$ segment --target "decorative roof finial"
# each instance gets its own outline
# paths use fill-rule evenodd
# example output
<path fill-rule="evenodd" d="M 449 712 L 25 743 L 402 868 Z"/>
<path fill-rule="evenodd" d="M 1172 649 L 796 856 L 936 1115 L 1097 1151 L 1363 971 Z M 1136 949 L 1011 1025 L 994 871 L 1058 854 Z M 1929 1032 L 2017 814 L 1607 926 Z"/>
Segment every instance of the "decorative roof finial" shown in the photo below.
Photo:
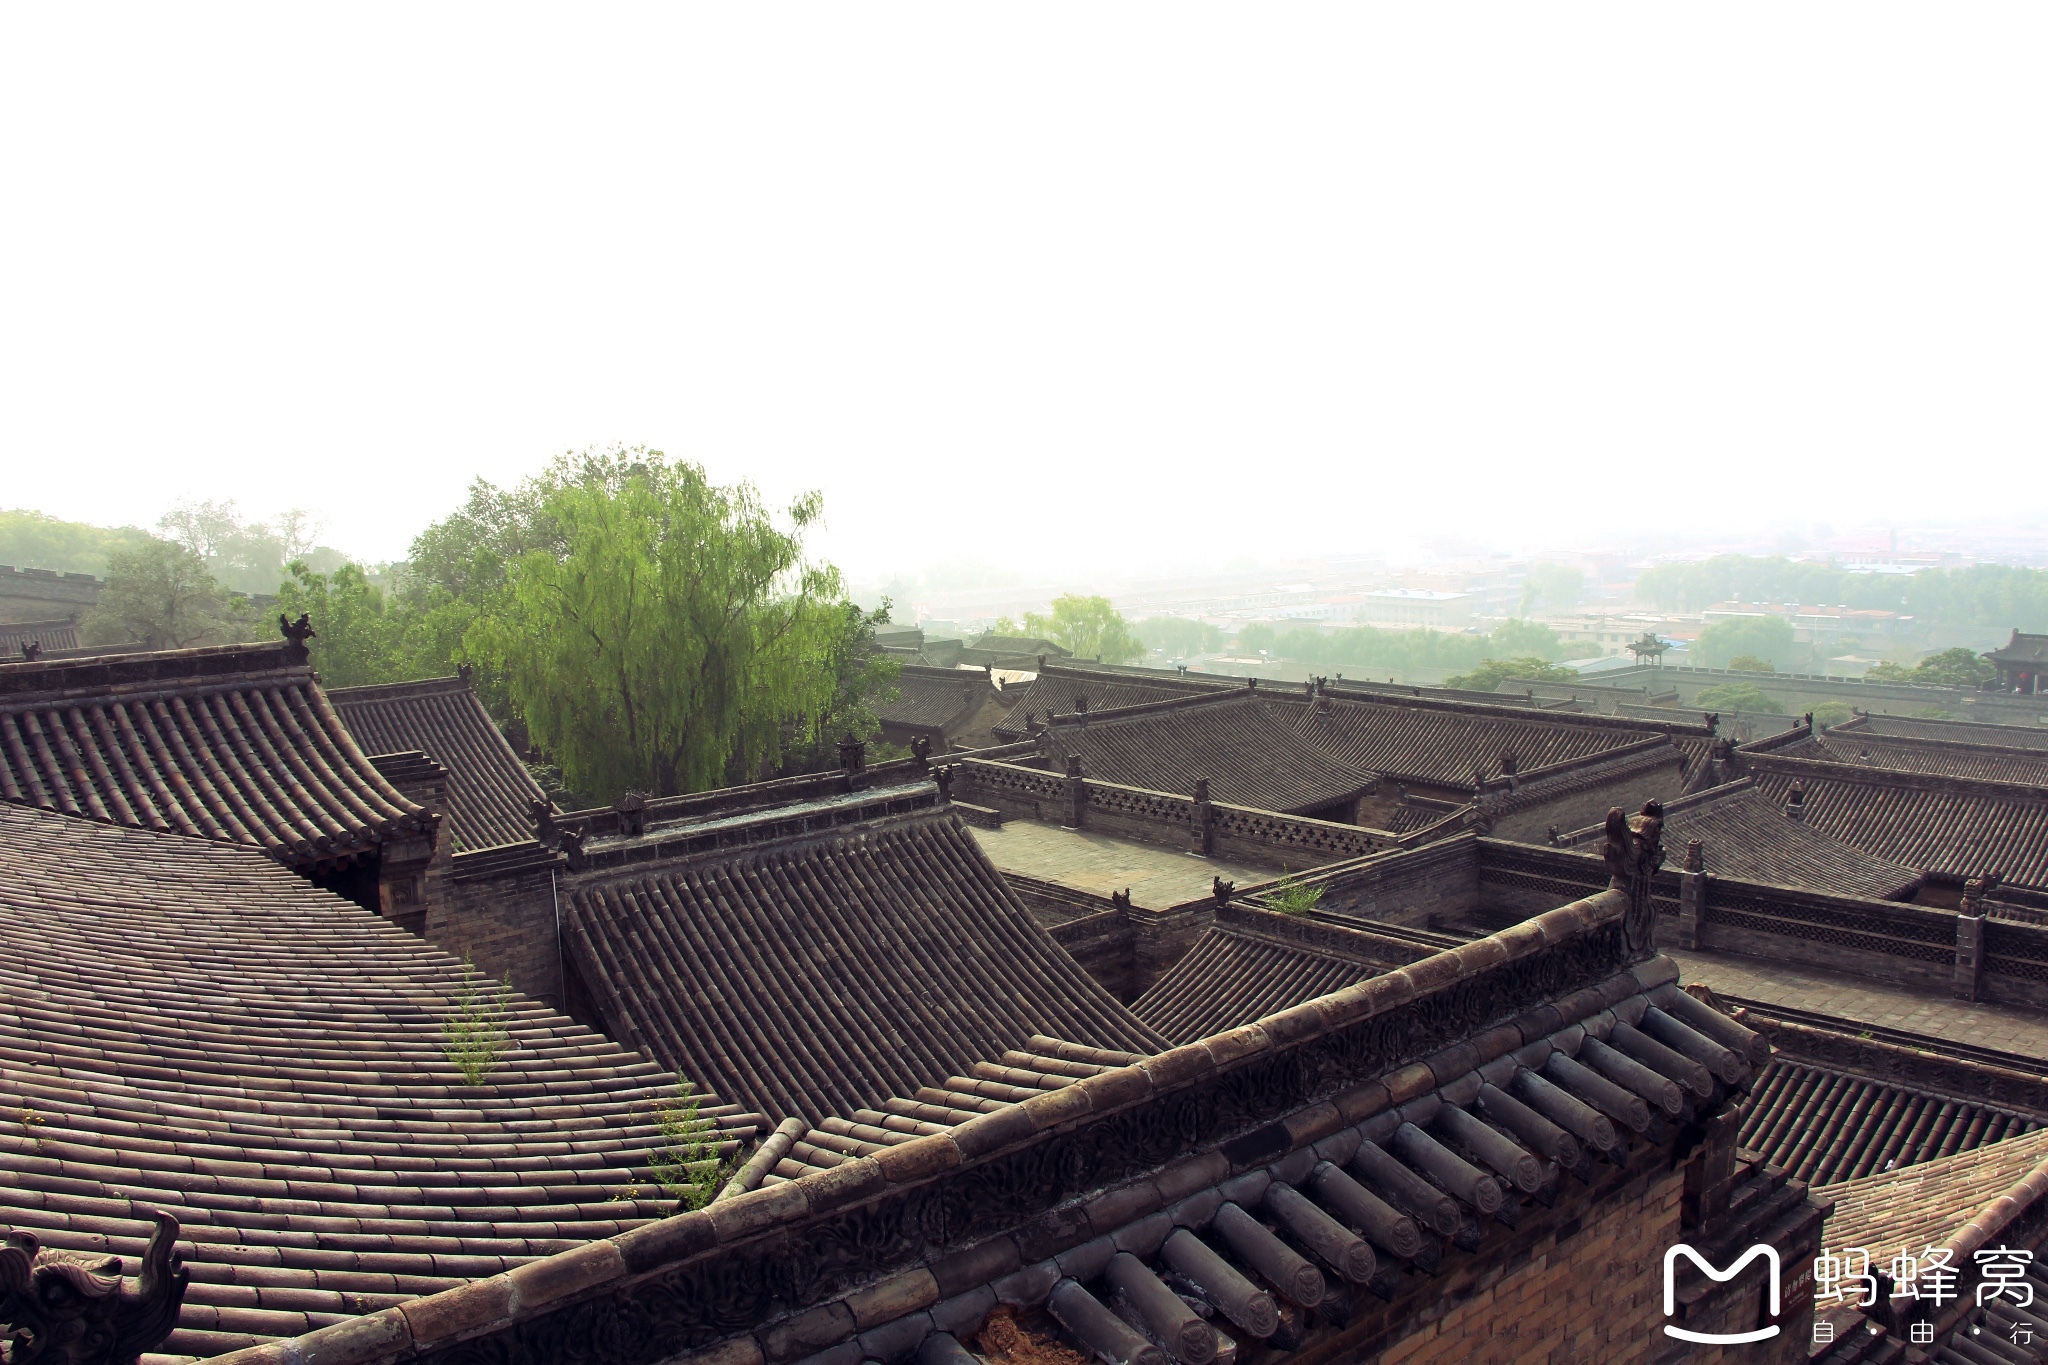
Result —
<path fill-rule="evenodd" d="M 290 646 L 286 656 L 295 664 L 308 663 L 310 656 L 308 641 L 317 637 L 308 613 L 303 613 L 294 621 L 290 621 L 281 613 L 279 619 L 281 634 Z"/>
<path fill-rule="evenodd" d="M 132 1209 L 156 1222 L 134 1280 L 125 1279 L 122 1257 L 42 1247 L 34 1231 L 0 1231 L 0 1325 L 18 1353 L 24 1350 L 55 1365 L 94 1365 L 133 1362 L 143 1353 L 154 1351 L 174 1329 L 190 1278 L 174 1248 L 180 1224 L 168 1213 L 138 1204 Z"/>

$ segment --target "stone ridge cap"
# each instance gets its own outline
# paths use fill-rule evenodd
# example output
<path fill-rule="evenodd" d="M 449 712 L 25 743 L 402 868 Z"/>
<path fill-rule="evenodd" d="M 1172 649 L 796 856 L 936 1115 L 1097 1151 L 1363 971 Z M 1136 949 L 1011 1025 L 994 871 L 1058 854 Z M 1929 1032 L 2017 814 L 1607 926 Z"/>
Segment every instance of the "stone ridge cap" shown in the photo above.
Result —
<path fill-rule="evenodd" d="M 1230 675 L 1190 674 L 1123 665 L 1103 665 L 1091 660 L 1087 661 L 1049 657 L 1043 667 L 1037 670 L 1039 676 L 1057 674 L 1080 679 L 1100 679 L 1106 682 L 1123 681 L 1170 687 L 1177 686 L 1202 694 L 1244 691 L 1243 680 Z"/>
<path fill-rule="evenodd" d="M 617 1288 L 748 1245 L 785 1241 L 803 1227 L 896 1191 L 933 1182 L 1061 1134 L 1198 1086 L 1252 1061 L 1299 1048 L 1325 1035 L 1621 920 L 1628 910 L 1628 893 L 1609 890 L 1546 912 L 1512 927 L 1254 1022 L 1036 1096 L 955 1127 L 777 1185 L 755 1190 L 537 1260 L 527 1265 L 291 1339 L 243 1349 L 215 1359 L 229 1365 L 358 1365 L 406 1359 Z M 1546 1037 L 1680 978 L 1671 959 L 1653 955 L 1565 993 L 1534 1013 Z M 1458 1077 L 1523 1045 L 1514 1023 L 1503 1021 L 1440 1053 L 1404 1064 L 1391 1074 L 1415 1081 L 1417 1094 L 1440 1088 L 1429 1061 L 1447 1056 Z M 1296 1148 L 1349 1125 L 1327 1098 L 1270 1120 Z M 1388 1104 L 1393 1097 L 1381 1078 L 1361 1078 L 1349 1090 L 1381 1089 Z"/>
<path fill-rule="evenodd" d="M 1820 736 L 1802 719 L 1795 719 L 1786 729 L 1762 736 L 1735 746 L 1735 752 L 1754 754 L 1769 754 L 1809 739 L 1817 740 Z"/>
<path fill-rule="evenodd" d="M 706 818 L 719 818 L 717 812 L 740 808 L 734 813 L 750 815 L 812 803 L 821 799 L 815 789 L 845 782 L 846 772 L 836 769 L 671 796 L 647 798 L 645 812 L 650 825 L 665 818 L 686 818 L 697 810 L 709 813 Z M 905 757 L 871 765 L 864 770 L 871 794 L 902 788 L 929 779 L 914 758 Z M 619 812 L 612 806 L 595 806 L 555 814 L 556 823 L 586 826 L 616 821 Z M 1008 744 L 944 755 L 933 755 L 929 766 L 963 761 L 979 754 L 1007 748 L 1025 752 L 1027 745 Z"/>
<path fill-rule="evenodd" d="M 196 679 L 260 678 L 282 673 L 310 681 L 314 676 L 309 664 L 292 662 L 289 643 L 281 640 L 254 644 L 200 647 L 182 650 L 75 655 L 57 659 L 0 662 L 0 695 L 37 696 L 66 693 L 99 693 L 130 685 L 174 685 Z"/>
<path fill-rule="evenodd" d="M 1762 773 L 1853 782 L 1871 786 L 1913 787 L 1924 790 L 2048 804 L 2048 786 L 1913 772 L 1908 770 L 1774 754 L 1738 753 L 1743 767 Z"/>
<path fill-rule="evenodd" d="M 1251 689 L 1231 689 L 1125 704 L 1120 706 L 1069 712 L 1047 712 L 1046 731 L 1056 727 L 1077 729 L 1141 718 L 1155 714 L 1244 701 L 1248 698 L 1261 701 Z"/>
<path fill-rule="evenodd" d="M 1389 939 L 1375 934 L 1362 925 L 1357 928 L 1288 915 L 1234 902 L 1217 907 L 1213 927 L 1289 948 L 1327 953 L 1353 960 L 1374 970 L 1384 970 L 1384 963 L 1373 958 L 1372 950 L 1394 944 L 1411 947 L 1406 941 Z"/>
<path fill-rule="evenodd" d="M 451 676 L 326 689 L 330 698 L 338 703 L 454 693 L 470 690 L 470 684 L 458 675 Z"/>
<path fill-rule="evenodd" d="M 1671 799 L 1662 803 L 1664 816 L 1667 820 L 1673 815 L 1698 812 L 1732 799 L 1756 788 L 1755 778 L 1743 776 L 1717 786 Z M 1570 847 L 1578 842 L 1604 833 L 1604 823 L 1587 826 L 1561 834 L 1562 847 Z"/>
<path fill-rule="evenodd" d="M 1674 754 L 1678 752 L 1673 736 L 1666 734 L 1650 734 L 1622 745 L 1577 756 L 1516 773 L 1516 791 L 1538 782 L 1582 769 L 1596 768 L 1601 765 L 1669 748 Z M 1490 778 L 1488 783 L 1498 783 L 1501 778 Z"/>
<path fill-rule="evenodd" d="M 1491 788 L 1484 793 L 1485 812 L 1496 817 L 1598 785 L 1613 778 L 1683 759 L 1683 755 L 1666 735 L 1652 738 L 1642 744 L 1631 745 L 1539 770 L 1525 780 L 1521 774 L 1514 789 Z"/>
<path fill-rule="evenodd" d="M 2048 752 L 2041 749 L 1971 740 L 1954 740 L 1923 735 L 1887 735 L 1861 728 L 1849 731 L 1849 737 L 1883 745 L 1893 745 L 1939 752 L 1963 750 L 1992 755 L 2042 755 Z M 1824 742 L 1828 736 L 1849 728 L 1846 723 L 1815 735 L 1816 742 Z M 1947 724 L 1965 725 L 1977 722 L 1940 722 Z M 2026 727 L 2009 726 L 2000 728 L 2021 729 Z"/>
<path fill-rule="evenodd" d="M 856 795 L 862 799 L 813 802 L 772 808 L 690 825 L 672 826 L 623 843 L 596 844 L 584 850 L 584 857 L 596 863 L 579 874 L 573 888 L 577 892 L 623 879 L 719 859 L 781 854 L 792 849 L 959 818 L 937 800 L 936 788 L 928 783 L 922 788 L 896 787 Z M 889 810 L 816 828 L 795 829 L 751 839 L 722 837 L 815 814 L 864 810 L 871 805 L 888 805 L 907 801 L 917 803 L 904 810 Z M 702 848 L 676 850 L 674 844 L 705 840 Z"/>
<path fill-rule="evenodd" d="M 1352 704 L 1389 705 L 1438 710 L 1531 724 L 1575 726 L 1620 732 L 1652 730 L 1673 736 L 1709 738 L 1714 732 L 1701 721 L 1653 720 L 1591 713 L 1538 710 L 1525 705 L 1479 703 L 1459 699 L 1371 692 L 1346 693 L 1344 684 L 1332 683 L 1327 691 L 1333 700 Z M 1307 698 L 1277 687 L 1265 694 L 1267 700 L 1290 700 L 1298 704 L 1307 704 Z"/>

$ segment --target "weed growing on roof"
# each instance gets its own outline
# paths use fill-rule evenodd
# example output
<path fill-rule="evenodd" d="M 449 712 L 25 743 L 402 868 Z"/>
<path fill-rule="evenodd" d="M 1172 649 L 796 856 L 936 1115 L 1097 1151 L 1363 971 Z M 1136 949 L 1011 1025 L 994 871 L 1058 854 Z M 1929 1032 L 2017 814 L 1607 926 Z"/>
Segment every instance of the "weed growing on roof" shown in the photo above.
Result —
<path fill-rule="evenodd" d="M 725 1162 L 715 1153 L 715 1120 L 700 1115 L 695 1083 L 679 1079 L 674 1096 L 657 1102 L 653 1112 L 664 1143 L 650 1159 L 650 1168 L 664 1192 L 678 1201 L 678 1211 L 695 1211 L 710 1203 L 726 1178 Z"/>
<path fill-rule="evenodd" d="M 461 1073 L 469 1086 L 482 1085 L 496 1065 L 509 1040 L 505 1026 L 512 987 L 509 971 L 497 984 L 479 980 L 470 956 L 465 955 L 462 988 L 449 1015 L 444 1019 L 442 1051 Z"/>
<path fill-rule="evenodd" d="M 1285 874 L 1262 898 L 1267 907 L 1279 913 L 1291 916 L 1305 916 L 1319 904 L 1324 894 L 1324 888 L 1306 886 L 1296 874 Z"/>

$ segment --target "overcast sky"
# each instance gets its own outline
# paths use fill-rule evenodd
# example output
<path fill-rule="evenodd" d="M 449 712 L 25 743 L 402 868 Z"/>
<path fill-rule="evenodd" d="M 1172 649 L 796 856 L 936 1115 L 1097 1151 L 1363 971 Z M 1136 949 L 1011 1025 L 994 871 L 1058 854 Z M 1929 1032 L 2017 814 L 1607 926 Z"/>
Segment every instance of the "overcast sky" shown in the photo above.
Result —
<path fill-rule="evenodd" d="M 331 542 L 365 558 L 395 557 L 477 477 L 514 481 L 568 447 L 645 442 L 785 499 L 821 487 L 830 524 L 821 548 L 863 574 L 970 556 L 1102 564 L 1379 548 L 1444 531 L 1516 541 L 1595 538 L 1609 524 L 1744 528 L 1792 506 L 1847 520 L 2041 514 L 2048 303 L 2048 103 L 2041 6 L 947 5 L 925 6 L 7 6 L 0 24 L 0 504 L 106 523 L 151 522 L 176 499 L 237 496 L 249 511 L 315 508 Z"/>

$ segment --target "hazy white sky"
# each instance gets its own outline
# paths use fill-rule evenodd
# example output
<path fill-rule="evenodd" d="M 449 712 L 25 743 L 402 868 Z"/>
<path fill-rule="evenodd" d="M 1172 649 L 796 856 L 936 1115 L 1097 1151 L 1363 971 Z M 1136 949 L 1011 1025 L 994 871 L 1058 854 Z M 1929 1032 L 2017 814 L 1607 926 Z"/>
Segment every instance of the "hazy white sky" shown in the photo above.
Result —
<path fill-rule="evenodd" d="M 784 497 L 820 486 L 831 522 L 822 548 L 861 574 L 977 554 L 1103 562 L 1367 548 L 1441 528 L 1514 537 L 1548 525 L 1570 540 L 1608 524 L 1753 525 L 1777 496 L 1845 519 L 2040 513 L 2048 341 L 2047 13 L 2038 6 L 929 5 L 357 6 L 11 6 L 0 12 L 0 503 L 101 522 L 150 522 L 177 498 L 237 496 L 250 511 L 314 507 L 332 543 L 369 558 L 395 557 L 478 476 L 512 481 L 567 447 L 643 441 Z"/>

